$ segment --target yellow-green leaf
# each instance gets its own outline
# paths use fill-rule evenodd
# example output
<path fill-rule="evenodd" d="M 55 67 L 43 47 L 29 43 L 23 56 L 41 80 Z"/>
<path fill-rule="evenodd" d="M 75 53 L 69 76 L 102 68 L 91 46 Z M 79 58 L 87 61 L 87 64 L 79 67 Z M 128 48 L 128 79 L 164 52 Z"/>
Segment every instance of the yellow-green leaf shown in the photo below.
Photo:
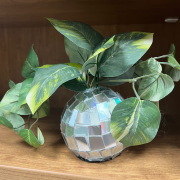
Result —
<path fill-rule="evenodd" d="M 76 78 L 81 75 L 80 74 L 79 72 L 76 68 L 63 64 L 57 64 L 59 65 L 54 65 L 47 68 L 39 68 L 36 72 L 34 79 L 31 86 L 31 89 L 28 94 L 26 98 L 26 100 L 32 112 L 33 115 L 44 101 L 45 102 L 55 91 L 56 91 L 59 86 L 68 81 Z"/>
<path fill-rule="evenodd" d="M 114 138 L 124 144 L 126 147 L 139 145 L 143 144 L 148 143 L 153 140 L 157 133 L 159 127 L 161 116 L 160 112 L 156 105 L 151 102 L 144 100 L 140 100 L 136 98 L 132 97 L 125 100 L 118 104 L 114 109 L 112 113 L 110 125 L 111 132 Z"/>

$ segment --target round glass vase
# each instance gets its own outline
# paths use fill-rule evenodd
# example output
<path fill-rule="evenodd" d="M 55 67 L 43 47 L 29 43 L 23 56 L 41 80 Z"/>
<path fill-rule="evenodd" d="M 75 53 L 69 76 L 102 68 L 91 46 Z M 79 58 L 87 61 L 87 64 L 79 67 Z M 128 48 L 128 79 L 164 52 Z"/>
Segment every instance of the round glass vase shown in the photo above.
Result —
<path fill-rule="evenodd" d="M 83 160 L 90 162 L 101 162 L 113 159 L 121 154 L 122 150 L 125 148 L 123 144 L 115 140 L 110 131 L 110 126 L 111 114 L 115 106 L 124 99 L 117 93 L 108 88 L 100 86 L 100 87 L 94 89 L 90 88 L 83 92 L 76 93 L 70 101 L 66 105 L 63 111 L 61 118 L 61 123 L 60 127 L 62 135 L 66 144 L 71 151 L 78 157 Z"/>

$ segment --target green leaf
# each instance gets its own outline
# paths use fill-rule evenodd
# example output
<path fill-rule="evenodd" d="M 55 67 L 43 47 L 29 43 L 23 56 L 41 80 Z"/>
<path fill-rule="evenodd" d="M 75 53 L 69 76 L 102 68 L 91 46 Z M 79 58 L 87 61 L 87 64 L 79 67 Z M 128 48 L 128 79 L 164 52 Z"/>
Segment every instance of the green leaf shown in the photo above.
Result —
<path fill-rule="evenodd" d="M 10 90 L 13 86 L 15 86 L 15 83 L 14 82 L 10 80 L 9 83 Z"/>
<path fill-rule="evenodd" d="M 115 80 L 126 79 L 131 79 L 134 73 L 135 68 L 133 67 L 131 67 L 131 68 L 121 75 L 116 77 L 108 78 L 104 78 L 103 81 Z M 123 82 L 102 82 L 105 84 L 109 86 L 117 86 L 125 83 Z"/>
<path fill-rule="evenodd" d="M 21 129 L 23 130 L 19 131 L 19 136 L 23 139 L 30 145 L 36 148 L 37 148 L 42 145 L 44 144 L 44 138 L 42 134 L 42 133 L 38 127 L 37 132 L 38 136 L 38 140 L 31 130 L 25 129 Z"/>
<path fill-rule="evenodd" d="M 152 33 L 134 32 L 127 32 L 129 33 L 124 33 L 116 35 L 114 39 L 115 43 L 115 44 L 104 52 L 101 58 L 99 66 L 99 70 L 101 77 L 115 77 L 120 75 L 127 71 L 130 67 L 131 67 L 144 55 L 151 45 L 153 40 L 153 35 Z"/>
<path fill-rule="evenodd" d="M 114 109 L 112 113 L 110 125 L 111 132 L 114 138 L 124 144 L 126 147 L 139 145 L 143 144 L 148 143 L 153 140 L 157 133 L 159 127 L 161 116 L 160 112 L 156 105 L 151 102 L 143 100 L 140 100 L 136 98 L 132 97 L 125 100 L 118 104 Z"/>
<path fill-rule="evenodd" d="M 158 74 L 150 77 L 143 78 L 140 83 L 138 91 L 139 96 L 143 99 L 153 101 L 158 101 L 165 97 L 166 96 L 173 90 L 174 86 L 174 85 L 173 81 L 171 77 L 162 73 L 161 74 L 162 68 L 159 62 L 152 58 L 144 63 L 144 68 L 143 75 L 149 75 L 157 73 Z"/>
<path fill-rule="evenodd" d="M 33 68 L 39 67 L 38 57 L 37 56 L 34 50 L 33 51 L 33 46 L 32 46 L 30 51 L 24 64 L 21 72 L 23 77 L 26 78 L 33 78 L 35 74 L 35 70 L 34 72 Z"/>
<path fill-rule="evenodd" d="M 10 129 L 13 129 L 13 125 L 10 123 L 12 122 L 10 122 L 5 118 L 1 116 L 0 117 L 0 124 L 1 124 Z"/>
<path fill-rule="evenodd" d="M 85 91 L 87 88 L 84 84 L 76 79 L 75 79 L 68 81 L 63 84 L 64 87 L 70 90 L 75 91 Z"/>
<path fill-rule="evenodd" d="M 175 56 L 175 48 L 174 44 L 171 44 L 170 51 L 169 49 L 169 54 L 170 54 L 172 55 L 168 57 L 168 62 L 170 65 L 171 66 L 167 65 L 165 68 L 165 73 L 169 75 L 173 80 L 173 81 L 178 82 L 180 79 L 180 64 L 176 61 Z"/>
<path fill-rule="evenodd" d="M 84 49 L 78 46 L 68 39 L 69 38 L 64 37 L 64 41 L 66 53 L 67 54 L 69 58 L 71 63 L 77 63 L 83 65 L 87 60 L 91 53 L 91 51 Z"/>
<path fill-rule="evenodd" d="M 104 39 L 95 47 L 94 52 L 84 64 L 82 70 L 83 72 L 87 70 L 96 66 L 97 64 L 97 58 L 96 56 L 103 52 L 107 49 L 111 47 L 114 43 L 114 37 L 116 36 L 111 36 L 113 37 L 109 37 L 105 39 Z"/>
<path fill-rule="evenodd" d="M 3 109 L 7 110 L 7 111 L 22 115 L 27 115 L 31 114 L 31 112 L 27 104 L 25 104 L 21 106 L 18 104 L 19 98 L 19 94 L 22 84 L 23 83 L 18 83 L 9 90 L 6 93 L 0 103 L 0 108 Z"/>
<path fill-rule="evenodd" d="M 81 75 L 80 74 L 79 72 L 76 68 L 63 64 L 57 64 L 59 65 L 54 65 L 50 67 L 46 68 L 39 68 L 35 75 L 34 79 L 31 86 L 31 89 L 28 94 L 26 98 L 26 100 L 32 112 L 33 115 L 44 101 L 45 102 L 55 91 L 56 91 L 59 86 L 68 81 L 76 78 Z"/>
<path fill-rule="evenodd" d="M 33 118 L 42 118 L 48 116 L 50 113 L 50 106 L 49 99 L 47 100 L 43 103 L 41 107 L 38 111 L 38 115 L 37 112 L 34 114 Z"/>
<path fill-rule="evenodd" d="M 24 104 L 26 104 L 26 97 L 28 93 L 30 90 L 33 79 L 34 78 L 29 78 L 25 80 L 22 82 L 22 85 L 20 90 L 19 97 L 18 105 L 20 106 Z"/>
<path fill-rule="evenodd" d="M 6 118 L 4 119 L 1 118 L 0 122 L 5 126 L 11 129 L 13 128 L 11 127 L 15 128 L 17 129 L 12 129 L 16 132 L 18 132 L 23 129 L 24 129 L 25 126 L 20 126 L 23 125 L 25 123 L 23 118 L 17 114 L 13 113 L 10 112 L 3 109 L 0 109 L 0 117 Z"/>
<path fill-rule="evenodd" d="M 58 20 L 49 18 L 48 19 L 57 31 L 64 35 L 66 37 L 75 44 L 80 47 L 91 51 L 92 50 L 93 50 L 98 43 L 99 42 L 103 39 L 102 35 L 94 30 L 93 28 L 86 24 L 81 22 L 73 21 Z"/>

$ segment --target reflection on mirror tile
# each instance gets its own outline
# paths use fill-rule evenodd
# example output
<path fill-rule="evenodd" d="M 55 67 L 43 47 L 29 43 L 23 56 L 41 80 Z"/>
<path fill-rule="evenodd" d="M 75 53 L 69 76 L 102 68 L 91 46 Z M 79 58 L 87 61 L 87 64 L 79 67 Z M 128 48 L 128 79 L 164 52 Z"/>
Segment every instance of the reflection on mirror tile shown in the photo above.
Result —
<path fill-rule="evenodd" d="M 74 102 L 69 108 L 71 111 L 80 103 L 78 102 L 80 101 L 76 100 Z"/>
<path fill-rule="evenodd" d="M 105 148 L 104 144 L 101 137 L 89 137 L 89 139 L 91 151 L 103 149 Z"/>
<path fill-rule="evenodd" d="M 105 119 L 109 119 L 111 117 L 108 107 L 107 102 L 104 103 L 98 104 L 97 105 L 98 110 L 99 114 L 100 120 L 101 121 Z"/>
<path fill-rule="evenodd" d="M 66 137 L 67 142 L 70 149 L 78 150 L 77 145 L 76 147 L 76 143 L 73 137 Z"/>
<path fill-rule="evenodd" d="M 113 99 L 115 100 L 116 104 L 118 104 L 122 101 L 118 98 Z"/>
<path fill-rule="evenodd" d="M 72 112 L 71 112 L 67 109 L 65 112 L 64 116 L 62 120 L 63 122 L 67 124 L 68 123 L 70 118 L 72 114 Z"/>
<path fill-rule="evenodd" d="M 98 103 L 108 102 L 110 100 L 104 95 L 106 94 L 100 93 L 102 94 L 95 95 L 95 99 L 96 99 Z"/>
<path fill-rule="evenodd" d="M 67 108 L 67 104 L 66 104 L 61 114 L 61 118 L 63 118 L 64 115 Z"/>
<path fill-rule="evenodd" d="M 74 131 L 74 136 L 88 136 L 88 128 L 85 126 L 80 126 L 76 125 Z"/>
<path fill-rule="evenodd" d="M 74 123 L 75 124 L 78 112 L 76 109 L 74 109 L 71 117 L 69 121 L 69 125 L 73 127 L 74 127 Z"/>
<path fill-rule="evenodd" d="M 108 103 L 108 107 L 111 114 L 112 114 L 112 112 L 117 104 L 116 103 L 114 99 L 108 102 L 106 103 Z"/>
<path fill-rule="evenodd" d="M 101 135 L 101 126 L 99 125 L 97 126 L 88 126 L 89 134 L 90 135 Z"/>
<path fill-rule="evenodd" d="M 66 145 L 67 147 L 68 145 L 68 144 L 65 137 L 63 133 L 61 133 L 62 137 L 63 138 Z"/>
<path fill-rule="evenodd" d="M 74 128 L 68 125 L 66 125 L 66 136 L 71 137 L 69 136 L 73 136 L 74 132 Z"/>
<path fill-rule="evenodd" d="M 86 159 L 90 159 L 91 157 L 85 152 L 79 152 L 80 156 L 81 156 Z"/>
<path fill-rule="evenodd" d="M 117 146 L 123 144 L 118 141 L 116 141 L 116 144 Z"/>
<path fill-rule="evenodd" d="M 94 89 L 93 93 L 94 95 L 99 94 L 102 92 L 98 89 Z"/>
<path fill-rule="evenodd" d="M 90 121 L 89 116 L 87 112 L 81 112 L 83 113 L 78 113 L 77 115 L 77 119 L 76 123 L 79 124 L 89 125 L 90 123 Z"/>
<path fill-rule="evenodd" d="M 92 157 L 93 158 L 102 158 L 102 157 L 99 151 L 95 151 L 93 152 L 88 152 Z"/>
<path fill-rule="evenodd" d="M 79 112 L 83 112 L 87 110 L 88 108 L 88 107 L 84 102 L 80 102 L 76 107 L 75 110 L 76 108 Z"/>
<path fill-rule="evenodd" d="M 83 93 L 89 98 L 93 97 L 93 92 L 88 92 L 86 93 L 87 92 Z"/>
<path fill-rule="evenodd" d="M 72 151 L 78 158 L 79 154 L 77 151 L 73 150 Z"/>
<path fill-rule="evenodd" d="M 116 93 L 117 95 L 121 101 L 121 103 L 124 99 L 117 91 Z"/>
<path fill-rule="evenodd" d="M 101 92 L 102 91 L 108 90 L 110 89 L 104 86 L 100 86 L 99 88 Z"/>
<path fill-rule="evenodd" d="M 97 103 L 94 98 L 90 98 L 88 99 L 87 99 L 84 101 L 86 105 L 90 108 L 91 108 L 95 107 Z"/>
<path fill-rule="evenodd" d="M 70 105 L 76 100 L 74 96 L 73 98 L 70 99 L 67 103 L 68 106 L 72 106 Z"/>
<path fill-rule="evenodd" d="M 105 122 L 101 122 L 101 124 L 102 134 L 106 134 L 106 133 L 110 132 L 110 121 L 103 121 Z"/>
<path fill-rule="evenodd" d="M 65 123 L 63 121 L 61 124 L 61 130 L 64 134 L 65 132 Z"/>
<path fill-rule="evenodd" d="M 113 148 L 112 150 L 112 154 L 114 154 L 118 153 L 118 152 L 123 150 L 123 144 L 122 144 L 118 146 Z"/>
<path fill-rule="evenodd" d="M 104 92 L 107 97 L 109 98 L 113 98 L 117 97 L 117 94 L 111 90 L 105 90 Z"/>
<path fill-rule="evenodd" d="M 99 125 L 100 123 L 99 117 L 97 109 L 97 107 L 95 107 L 90 109 L 89 110 L 90 124 L 93 125 Z"/>
<path fill-rule="evenodd" d="M 79 101 L 80 103 L 82 101 L 87 97 L 82 93 L 81 92 L 77 94 L 76 97 Z"/>
<path fill-rule="evenodd" d="M 88 144 L 85 138 L 86 137 L 75 137 L 79 150 L 80 151 L 90 151 Z"/>
<path fill-rule="evenodd" d="M 110 156 L 111 156 L 111 149 L 108 149 L 101 151 L 103 157 Z"/>
<path fill-rule="evenodd" d="M 109 134 L 103 135 L 103 139 L 105 144 L 105 147 L 108 148 L 116 146 L 116 141 L 110 132 Z"/>

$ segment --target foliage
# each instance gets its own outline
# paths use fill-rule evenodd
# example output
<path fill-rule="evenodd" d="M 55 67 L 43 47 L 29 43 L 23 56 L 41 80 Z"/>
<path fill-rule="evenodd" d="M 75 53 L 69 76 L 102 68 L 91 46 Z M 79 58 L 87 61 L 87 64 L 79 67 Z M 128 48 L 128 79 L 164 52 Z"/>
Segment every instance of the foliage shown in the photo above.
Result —
<path fill-rule="evenodd" d="M 123 143 L 126 147 L 138 145 L 147 143 L 153 140 L 157 133 L 159 127 L 161 116 L 159 109 L 155 104 L 172 92 L 174 85 L 174 81 L 180 81 L 180 65 L 175 58 L 175 44 L 171 45 L 169 53 L 165 55 L 148 59 L 144 61 L 141 59 L 150 47 L 153 41 L 153 33 L 137 32 L 129 32 L 118 34 L 105 38 L 98 32 L 88 25 L 82 22 L 48 19 L 57 31 L 64 35 L 65 50 L 71 63 L 57 64 L 47 64 L 39 67 L 39 63 L 37 55 L 32 46 L 25 61 L 21 72 L 25 80 L 16 84 L 10 80 L 9 85 L 10 89 L 6 93 L 0 103 L 0 124 L 18 133 L 19 136 L 32 146 L 36 148 L 44 144 L 44 138 L 41 130 L 37 126 L 37 139 L 31 129 L 39 119 L 49 115 L 50 111 L 50 106 L 49 99 L 54 92 L 60 87 L 64 87 L 70 90 L 77 91 L 83 91 L 89 88 L 97 87 L 101 83 L 110 86 L 116 86 L 127 82 L 132 83 L 132 87 L 136 97 L 129 98 L 116 105 L 112 113 L 110 126 L 112 134 L 115 139 Z M 29 115 L 28 122 L 24 122 L 23 118 L 19 115 Z M 167 58 L 167 62 L 157 62 L 161 58 Z M 31 126 L 30 121 L 31 117 L 37 119 Z M 166 65 L 165 72 L 162 72 L 162 65 Z M 27 130 L 25 127 L 26 123 L 28 126 Z"/>

